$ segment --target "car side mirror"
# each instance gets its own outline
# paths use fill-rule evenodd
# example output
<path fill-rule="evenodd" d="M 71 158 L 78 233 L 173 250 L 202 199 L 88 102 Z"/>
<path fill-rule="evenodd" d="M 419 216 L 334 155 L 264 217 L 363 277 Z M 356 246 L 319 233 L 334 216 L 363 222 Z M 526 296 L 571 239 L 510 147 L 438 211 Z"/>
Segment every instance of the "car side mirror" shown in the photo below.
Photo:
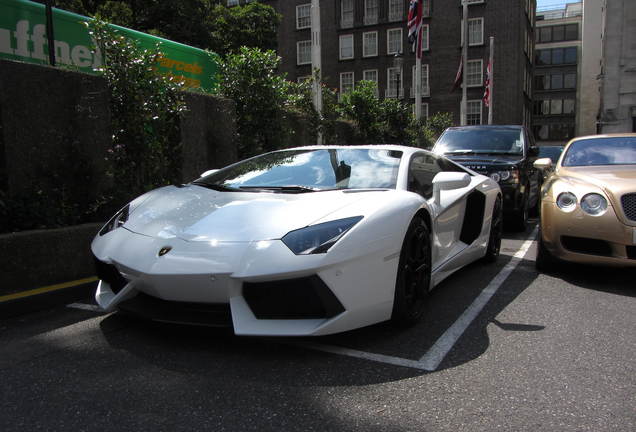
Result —
<path fill-rule="evenodd" d="M 529 155 L 532 156 L 538 156 L 539 154 L 539 148 L 536 146 L 530 146 L 529 149 Z"/>
<path fill-rule="evenodd" d="M 541 170 L 546 170 L 552 167 L 552 162 L 550 158 L 541 158 L 534 161 L 533 166 L 538 169 Z"/>
<path fill-rule="evenodd" d="M 208 175 L 212 174 L 218 171 L 218 169 L 211 169 L 204 172 L 200 175 L 200 177 L 204 177 Z"/>
<path fill-rule="evenodd" d="M 470 175 L 466 173 L 456 172 L 439 172 L 433 179 L 433 190 L 435 202 L 440 204 L 441 194 L 441 190 L 453 190 L 467 187 L 471 181 Z"/>

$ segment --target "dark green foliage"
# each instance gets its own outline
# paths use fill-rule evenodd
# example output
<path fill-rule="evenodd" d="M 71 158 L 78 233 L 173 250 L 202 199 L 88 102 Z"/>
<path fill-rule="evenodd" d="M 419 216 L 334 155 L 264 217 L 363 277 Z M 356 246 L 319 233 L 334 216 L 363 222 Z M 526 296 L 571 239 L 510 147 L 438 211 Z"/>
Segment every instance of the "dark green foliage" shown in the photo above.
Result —
<path fill-rule="evenodd" d="M 122 204 L 132 197 L 159 186 L 172 183 L 180 182 L 181 168 L 180 115 L 186 108 L 180 91 L 181 85 L 155 72 L 154 65 L 160 53 L 160 47 L 153 51 L 142 50 L 135 42 L 113 32 L 102 22 L 96 21 L 90 25 L 90 32 L 105 55 L 105 63 L 103 75 L 107 81 L 111 95 L 110 105 L 113 139 L 108 158 L 110 165 L 109 174 L 112 178 L 113 198 Z"/>
<path fill-rule="evenodd" d="M 98 17 L 109 22 L 159 36 L 185 44 L 213 51 L 223 56 L 237 51 L 241 46 L 258 47 L 265 50 L 277 48 L 277 30 L 281 17 L 272 7 L 256 2 L 229 8 L 225 6 L 226 2 L 218 0 L 182 0 L 176 1 L 154 0 L 55 0 L 56 7 L 87 16 Z"/>
<path fill-rule="evenodd" d="M 419 123 L 413 121 L 409 131 L 413 145 L 424 148 L 430 149 L 444 130 L 453 125 L 452 114 L 447 112 L 439 112 Z"/>

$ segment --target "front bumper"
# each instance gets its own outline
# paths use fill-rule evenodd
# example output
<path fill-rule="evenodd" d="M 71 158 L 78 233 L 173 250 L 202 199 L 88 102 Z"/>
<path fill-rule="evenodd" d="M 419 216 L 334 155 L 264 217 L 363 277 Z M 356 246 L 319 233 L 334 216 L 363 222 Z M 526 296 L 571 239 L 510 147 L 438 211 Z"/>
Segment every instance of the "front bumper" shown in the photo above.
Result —
<path fill-rule="evenodd" d="M 238 335 L 291 336 L 319 335 L 340 332 L 387 320 L 391 315 L 398 257 L 399 241 L 387 248 L 359 248 L 334 253 L 298 256 L 293 254 L 280 240 L 252 242 L 188 242 L 177 238 L 157 239 L 137 234 L 120 228 L 93 242 L 93 252 L 101 267 L 111 268 L 110 275 L 102 276 L 96 293 L 96 301 L 105 311 L 124 310 L 153 320 L 204 325 L 231 325 Z M 158 250 L 168 246 L 172 249 L 163 256 L 158 256 Z M 121 278 L 113 278 L 113 269 Z"/>
<path fill-rule="evenodd" d="M 623 224 L 616 215 L 611 205 L 602 216 L 590 216 L 577 207 L 574 211 L 567 213 L 560 210 L 554 202 L 543 200 L 541 210 L 541 234 L 545 246 L 555 257 L 565 261 L 586 264 L 596 264 L 632 267 L 636 267 L 636 227 Z"/>

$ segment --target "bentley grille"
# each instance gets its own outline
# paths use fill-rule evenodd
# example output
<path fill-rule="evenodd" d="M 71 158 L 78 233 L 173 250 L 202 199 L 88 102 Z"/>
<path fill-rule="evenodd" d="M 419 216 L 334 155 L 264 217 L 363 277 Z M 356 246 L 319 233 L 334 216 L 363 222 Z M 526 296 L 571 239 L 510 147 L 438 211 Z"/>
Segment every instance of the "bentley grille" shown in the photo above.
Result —
<path fill-rule="evenodd" d="M 621 201 L 623 208 L 623 210 L 627 218 L 632 221 L 636 221 L 636 193 L 630 193 L 622 196 Z"/>

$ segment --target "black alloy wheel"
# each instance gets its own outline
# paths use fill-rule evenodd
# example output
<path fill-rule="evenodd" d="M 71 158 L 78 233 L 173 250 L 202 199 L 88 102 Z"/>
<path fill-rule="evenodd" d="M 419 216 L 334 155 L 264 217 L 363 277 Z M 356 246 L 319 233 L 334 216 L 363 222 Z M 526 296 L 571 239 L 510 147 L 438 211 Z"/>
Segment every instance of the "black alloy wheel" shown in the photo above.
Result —
<path fill-rule="evenodd" d="M 528 188 L 527 186 L 525 191 L 523 201 L 522 208 L 515 213 L 513 222 L 514 224 L 514 228 L 516 231 L 523 232 L 527 229 L 529 216 L 529 197 Z"/>
<path fill-rule="evenodd" d="M 500 196 L 497 196 L 493 209 L 488 246 L 484 257 L 484 261 L 490 263 L 494 263 L 498 258 L 500 254 L 501 245 L 503 230 L 503 215 L 502 200 Z"/>
<path fill-rule="evenodd" d="M 431 279 L 431 246 L 429 229 L 422 217 L 416 215 L 409 225 L 401 250 L 396 282 L 392 315 L 391 320 L 397 325 L 403 327 L 412 326 L 421 320 L 424 315 Z"/>

